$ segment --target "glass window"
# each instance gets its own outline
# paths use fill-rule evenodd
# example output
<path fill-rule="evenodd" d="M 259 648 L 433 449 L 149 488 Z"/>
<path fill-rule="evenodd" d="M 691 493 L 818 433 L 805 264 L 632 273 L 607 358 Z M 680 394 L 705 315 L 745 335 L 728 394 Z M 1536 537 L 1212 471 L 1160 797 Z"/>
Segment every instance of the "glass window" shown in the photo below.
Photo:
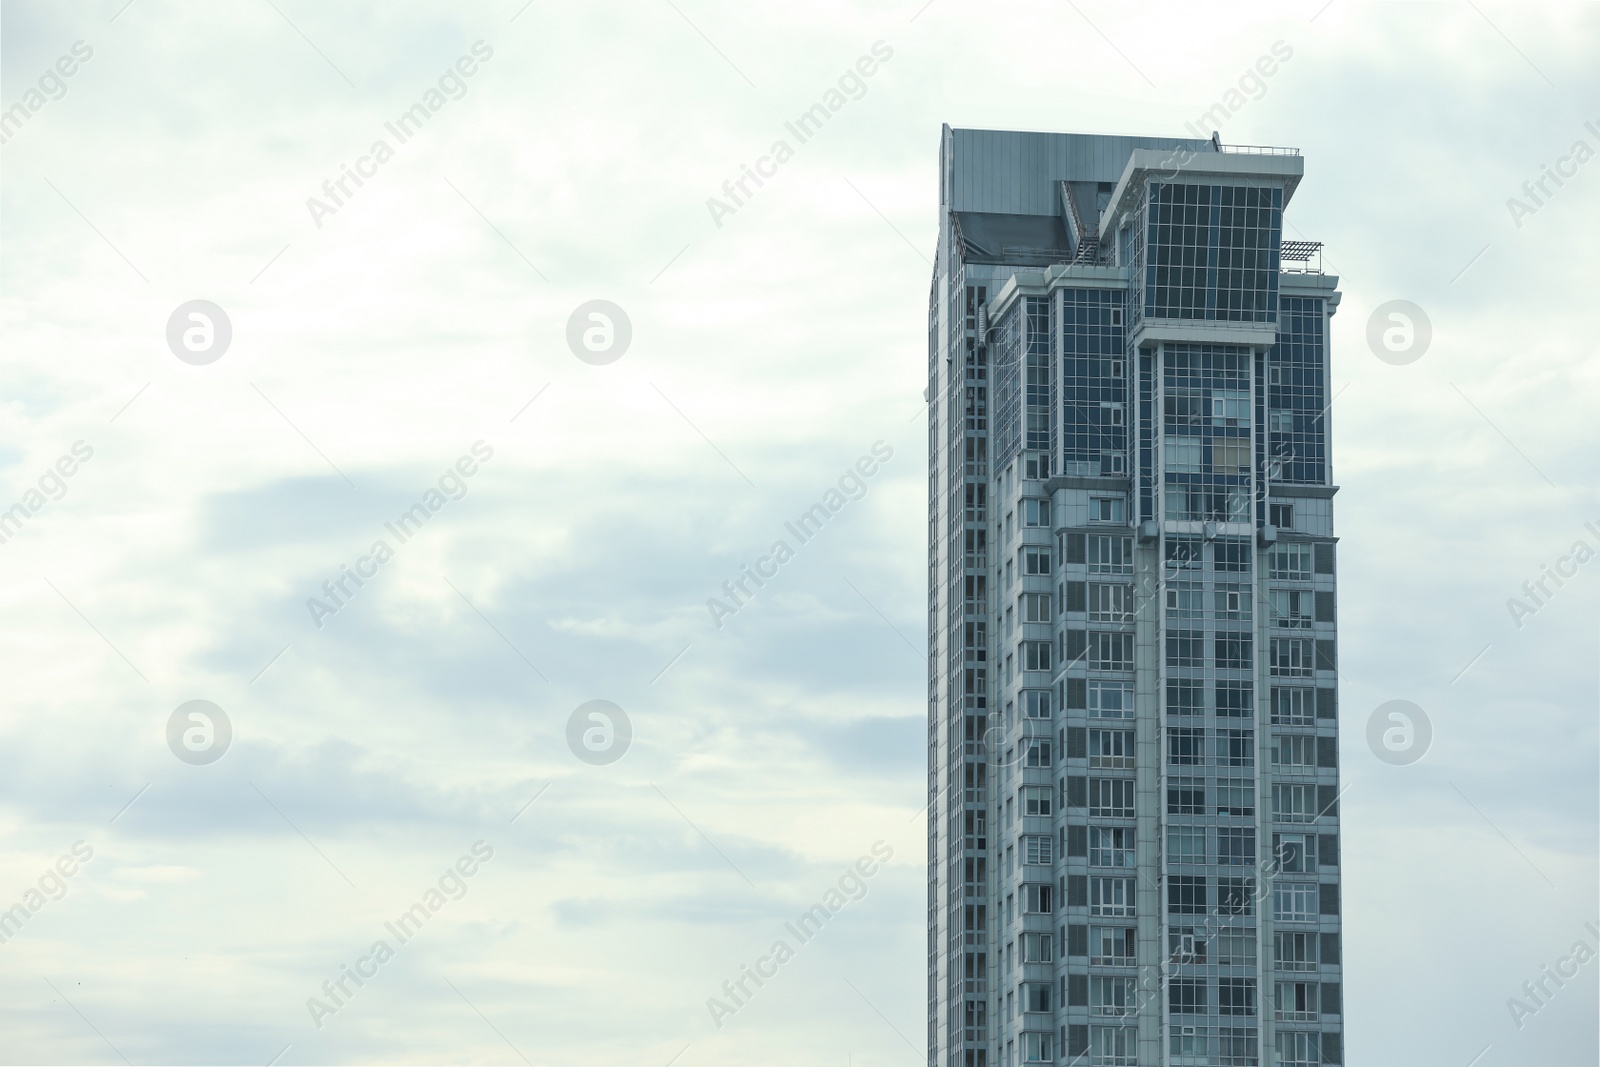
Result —
<path fill-rule="evenodd" d="M 1168 935 L 1169 962 L 1176 964 L 1204 964 L 1207 960 L 1207 930 L 1203 927 L 1190 927 L 1170 926 Z"/>
<path fill-rule="evenodd" d="M 1088 764 L 1092 768 L 1130 769 L 1134 767 L 1134 735 L 1132 730 L 1114 730 L 1092 729 L 1087 733 Z"/>
<path fill-rule="evenodd" d="M 1255 882 L 1253 878 L 1222 877 L 1218 879 L 1217 905 L 1219 915 L 1254 915 Z"/>
<path fill-rule="evenodd" d="M 1171 436 L 1165 439 L 1164 457 L 1166 471 L 1174 473 L 1201 473 L 1203 469 L 1203 450 L 1201 438 L 1195 437 Z"/>
<path fill-rule="evenodd" d="M 1218 538 L 1213 544 L 1213 569 L 1219 572 L 1229 572 L 1248 573 L 1251 568 L 1251 547 L 1248 541 L 1228 538 Z"/>
<path fill-rule="evenodd" d="M 1311 545 L 1304 543 L 1282 543 L 1271 546 L 1268 553 L 1269 577 L 1275 580 L 1287 580 L 1310 581 L 1312 573 L 1312 556 Z"/>
<path fill-rule="evenodd" d="M 1164 492 L 1165 517 L 1171 520 L 1237 522 L 1248 522 L 1250 517 L 1250 495 L 1247 488 L 1240 486 L 1221 486 L 1167 485 Z"/>
<path fill-rule="evenodd" d="M 1218 994 L 1219 1014 L 1224 1015 L 1254 1016 L 1256 1012 L 1255 1005 L 1255 978 L 1218 978 Z"/>
<path fill-rule="evenodd" d="M 1132 718 L 1134 704 L 1132 683 L 1112 681 L 1089 681 L 1087 685 L 1087 704 L 1090 717 L 1119 719 Z"/>
<path fill-rule="evenodd" d="M 1216 712 L 1219 717 L 1250 718 L 1254 716 L 1253 701 L 1253 692 L 1250 683 L 1238 683 L 1218 683 L 1216 687 Z"/>
<path fill-rule="evenodd" d="M 1300 687 L 1273 687 L 1272 725 L 1297 726 L 1310 726 L 1314 724 L 1315 708 L 1314 689 Z"/>
<path fill-rule="evenodd" d="M 1317 817 L 1316 794 L 1316 786 L 1309 784 L 1280 784 L 1273 785 L 1273 805 L 1275 821 L 1282 823 L 1312 823 Z"/>
<path fill-rule="evenodd" d="M 1181 428 L 1199 428 L 1203 423 L 1205 411 L 1205 401 L 1203 393 L 1199 390 L 1174 387 L 1166 390 L 1163 399 L 1165 423 L 1169 430 Z"/>
<path fill-rule="evenodd" d="M 1318 892 L 1316 883 L 1296 883 L 1279 881 L 1273 884 L 1274 917 L 1279 921 L 1290 922 L 1314 922 L 1317 918 Z"/>
<path fill-rule="evenodd" d="M 1220 932 L 1214 940 L 1216 962 L 1221 966 L 1233 966 L 1254 967 L 1256 962 L 1255 935 L 1254 930 L 1238 930 L 1228 929 Z"/>
<path fill-rule="evenodd" d="M 1319 484 L 1326 480 L 1326 397 L 1324 379 L 1327 367 L 1324 303 L 1321 299 L 1285 298 L 1277 343 L 1268 353 L 1268 451 L 1273 458 L 1269 466 L 1269 475 L 1274 481 Z"/>
<path fill-rule="evenodd" d="M 1091 535 L 1087 538 L 1088 570 L 1090 574 L 1132 574 L 1132 537 Z"/>
<path fill-rule="evenodd" d="M 1206 1063 L 1209 1059 L 1209 1037 L 1207 1028 L 1203 1026 L 1186 1026 L 1174 1025 L 1169 1028 L 1170 1050 L 1174 1063 Z"/>
<path fill-rule="evenodd" d="M 1274 852 L 1279 871 L 1283 873 L 1315 873 L 1317 869 L 1317 835 L 1310 833 L 1302 834 L 1274 834 Z"/>
<path fill-rule="evenodd" d="M 1019 598 L 1019 615 L 1023 623 L 1049 623 L 1053 618 L 1051 594 L 1045 593 L 1024 593 Z"/>
<path fill-rule="evenodd" d="M 1090 915 L 1109 918 L 1133 918 L 1133 878 L 1110 878 L 1093 875 L 1090 879 Z"/>
<path fill-rule="evenodd" d="M 1091 1014 L 1121 1016 L 1137 1014 L 1136 979 L 1131 976 L 1090 976 L 1090 1004 Z"/>
<path fill-rule="evenodd" d="M 1130 633 L 1108 633 L 1091 631 L 1088 635 L 1089 667 L 1094 670 L 1133 670 L 1133 655 L 1134 635 Z"/>
<path fill-rule="evenodd" d="M 1206 731 L 1202 728 L 1178 727 L 1170 727 L 1166 730 L 1168 763 L 1173 766 L 1202 766 L 1205 761 L 1205 741 Z"/>
<path fill-rule="evenodd" d="M 1088 585 L 1087 594 L 1088 621 L 1092 623 L 1127 623 L 1133 620 L 1133 586 L 1120 584 L 1112 585 L 1095 583 Z"/>
<path fill-rule="evenodd" d="M 1280 1030 L 1275 1032 L 1276 1062 L 1280 1067 L 1312 1067 L 1321 1063 L 1320 1044 L 1320 1033 L 1314 1032 Z M 1286 1019 L 1301 1019 L 1309 1021 L 1316 1019 L 1314 1012 L 1303 1015 L 1281 1016 Z"/>
<path fill-rule="evenodd" d="M 1219 1063 L 1225 1067 L 1255 1067 L 1259 1062 L 1257 1051 L 1257 1030 L 1252 1027 L 1223 1027 L 1218 1030 Z"/>
<path fill-rule="evenodd" d="M 1201 542 L 1198 538 L 1182 537 L 1170 537 L 1166 539 L 1164 556 L 1168 573 L 1187 569 L 1199 569 L 1203 564 Z"/>
<path fill-rule="evenodd" d="M 1173 777 L 1168 779 L 1167 796 L 1169 814 L 1204 814 L 1205 802 L 1205 778 L 1195 778 Z"/>
<path fill-rule="evenodd" d="M 1214 473 L 1230 476 L 1243 476 L 1248 474 L 1251 462 L 1251 445 L 1246 439 L 1238 438 L 1233 439 L 1219 438 L 1212 443 L 1212 468 Z"/>
<path fill-rule="evenodd" d="M 1168 875 L 1167 882 L 1168 914 L 1207 914 L 1209 907 L 1209 898 L 1207 882 L 1205 876 L 1179 875 Z"/>
<path fill-rule="evenodd" d="M 1029 816 L 1050 816 L 1052 808 L 1053 790 L 1049 787 L 1028 786 L 1021 789 L 1021 809 L 1023 814 Z"/>
<path fill-rule="evenodd" d="M 1167 859 L 1169 863 L 1179 863 L 1202 864 L 1206 862 L 1206 830 L 1200 827 L 1170 827 L 1167 833 Z"/>
<path fill-rule="evenodd" d="M 1216 617 L 1219 621 L 1250 621 L 1252 617 L 1250 598 L 1250 586 L 1243 584 L 1218 582 L 1214 590 L 1214 605 Z"/>
<path fill-rule="evenodd" d="M 1217 831 L 1218 863 L 1225 866 L 1254 866 L 1256 861 L 1256 846 L 1255 829 L 1251 827 L 1219 827 Z"/>
<path fill-rule="evenodd" d="M 1286 771 L 1309 771 L 1314 769 L 1316 764 L 1316 738 L 1308 735 L 1279 735 L 1273 738 L 1271 750 L 1273 766 Z"/>
<path fill-rule="evenodd" d="M 1203 584 L 1195 581 L 1170 581 L 1166 583 L 1165 594 L 1166 619 L 1168 623 L 1177 623 L 1204 620 Z"/>
<path fill-rule="evenodd" d="M 1228 669 L 1249 670 L 1252 665 L 1252 639 L 1249 635 L 1235 634 L 1224 634 L 1215 637 L 1215 664 L 1218 669 Z"/>
<path fill-rule="evenodd" d="M 1114 827 L 1090 827 L 1088 835 L 1089 853 L 1089 864 L 1093 867 L 1119 867 L 1130 868 L 1135 865 L 1134 828 Z"/>
<path fill-rule="evenodd" d="M 1312 627 L 1313 599 L 1311 591 L 1278 589 L 1270 593 L 1272 611 L 1271 622 L 1275 628 L 1308 629 Z"/>
<path fill-rule="evenodd" d="M 1218 765 L 1228 767 L 1250 767 L 1254 765 L 1254 731 L 1246 729 L 1222 729 L 1217 732 L 1215 756 Z"/>
<path fill-rule="evenodd" d="M 1051 690 L 1043 689 L 1022 690 L 1020 697 L 1024 717 L 1031 719 L 1047 719 L 1051 717 L 1053 695 Z"/>
<path fill-rule="evenodd" d="M 1165 641 L 1165 663 L 1168 668 L 1203 668 L 1205 664 L 1204 633 L 1199 630 L 1176 630 L 1168 632 Z"/>
<path fill-rule="evenodd" d="M 1206 981 L 1202 978 L 1170 978 L 1167 985 L 1169 1013 L 1190 1015 L 1207 1013 Z"/>
<path fill-rule="evenodd" d="M 1149 187 L 1144 233 L 1142 286 L 1145 314 L 1152 317 L 1220 321 L 1278 322 L 1278 292 L 1279 252 L 1282 236 L 1283 189 L 1232 185 L 1153 182 Z"/>
<path fill-rule="evenodd" d="M 1275 969 L 1279 971 L 1315 971 L 1317 967 L 1317 934 L 1302 932 L 1275 932 L 1274 937 L 1274 955 Z"/>
<path fill-rule="evenodd" d="M 1183 680 L 1169 680 L 1166 684 L 1166 708 L 1168 716 L 1181 716 L 1202 715 L 1205 709 L 1204 687 L 1201 683 Z"/>
<path fill-rule="evenodd" d="M 1098 1067 L 1131 1067 L 1137 1063 L 1137 1029 L 1133 1027 L 1093 1026 L 1090 1031 L 1091 1041 L 1090 1062 Z"/>
<path fill-rule="evenodd" d="M 1254 780 L 1245 778 L 1218 778 L 1217 783 L 1217 814 L 1222 815 L 1249 816 L 1254 815 Z"/>
<path fill-rule="evenodd" d="M 1136 930 L 1130 927 L 1116 926 L 1095 926 L 1090 929 L 1090 960 L 1092 964 L 1132 964 L 1136 958 Z"/>
<path fill-rule="evenodd" d="M 1023 987 L 1023 995 L 1025 1011 L 1032 1012 L 1047 1012 L 1051 1010 L 1051 985 L 1044 983 L 1026 983 Z"/>
<path fill-rule="evenodd" d="M 1278 677 L 1311 677 L 1313 672 L 1313 641 L 1306 638 L 1272 638 L 1271 643 L 1271 657 L 1270 662 L 1271 674 Z"/>
<path fill-rule="evenodd" d="M 1024 863 L 1031 865 L 1049 865 L 1053 863 L 1053 839 L 1047 835 L 1023 835 L 1021 842 L 1021 851 Z"/>
<path fill-rule="evenodd" d="M 1088 783 L 1089 801 L 1089 815 L 1093 817 L 1134 818 L 1134 783 L 1132 779 L 1114 778 L 1090 778 Z"/>
<path fill-rule="evenodd" d="M 1124 519 L 1124 501 L 1122 497 L 1100 498 L 1089 498 L 1089 517 L 1091 522 L 1104 523 L 1122 523 Z"/>
<path fill-rule="evenodd" d="M 1212 391 L 1212 425 L 1230 427 L 1248 427 L 1251 421 L 1249 392 L 1244 390 L 1224 390 L 1218 389 Z"/>

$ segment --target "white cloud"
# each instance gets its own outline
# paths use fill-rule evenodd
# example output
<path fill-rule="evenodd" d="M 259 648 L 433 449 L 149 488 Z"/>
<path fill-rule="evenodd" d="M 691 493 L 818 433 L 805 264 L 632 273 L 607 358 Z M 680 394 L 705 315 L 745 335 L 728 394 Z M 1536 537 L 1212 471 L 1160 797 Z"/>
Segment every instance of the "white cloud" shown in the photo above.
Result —
<path fill-rule="evenodd" d="M 0 714 L 0 848 L 16 894 L 75 839 L 91 840 L 98 856 L 4 954 L 0 1022 L 14 1059 L 108 1059 L 87 1018 L 129 1059 L 308 1062 L 511 1058 L 485 1017 L 534 1062 L 678 1063 L 904 1062 L 924 1035 L 924 459 L 921 409 L 939 125 L 1178 134 L 1277 39 L 1296 54 L 1222 132 L 1228 142 L 1300 145 L 1308 163 L 1289 221 L 1326 248 L 1346 296 L 1334 326 L 1336 507 L 1340 544 L 1350 1062 L 1399 1063 L 1495 1047 L 1496 1063 L 1593 1062 L 1594 982 L 1515 1032 L 1497 1012 L 1595 914 L 1594 618 L 1600 570 L 1588 568 L 1521 632 L 1503 602 L 1597 517 L 1593 304 L 1600 169 L 1587 168 L 1518 230 L 1503 203 L 1597 119 L 1592 10 L 1437 6 L 1301 5 L 1162 12 L 1008 4 L 677 5 L 463 5 L 206 5 L 8 4 L 0 99 L 7 107 L 77 39 L 96 54 L 4 148 L 0 500 L 13 500 L 78 439 L 96 450 L 65 493 L 0 549 L 6 703 Z M 703 1000 L 878 838 L 897 852 L 869 896 L 720 1032 Z M 478 838 L 498 849 L 470 890 L 320 1032 L 303 1003 Z M 876 439 L 894 445 L 895 461 L 720 632 L 703 604 Z M 303 603 L 480 438 L 496 457 L 321 631 Z M 704 202 L 880 38 L 895 54 L 855 100 L 719 230 Z M 320 230 L 304 205 L 479 38 L 495 57 Z M 1377 764 L 1361 740 L 1369 710 L 1399 696 L 1434 716 L 1435 750 L 1409 769 Z M 1417 301 L 1434 320 L 1433 351 L 1407 368 L 1379 363 L 1363 342 L 1366 315 L 1392 297 Z M 597 696 L 628 709 L 636 748 L 610 768 L 580 765 L 564 747 L 567 714 Z M 228 709 L 235 748 L 209 768 L 181 765 L 164 747 L 166 716 L 196 696 Z M 234 323 L 232 349 L 207 368 L 178 363 L 162 338 L 171 309 L 198 296 L 219 302 Z M 602 296 L 631 315 L 633 348 L 608 368 L 579 363 L 562 340 L 571 309 Z"/>

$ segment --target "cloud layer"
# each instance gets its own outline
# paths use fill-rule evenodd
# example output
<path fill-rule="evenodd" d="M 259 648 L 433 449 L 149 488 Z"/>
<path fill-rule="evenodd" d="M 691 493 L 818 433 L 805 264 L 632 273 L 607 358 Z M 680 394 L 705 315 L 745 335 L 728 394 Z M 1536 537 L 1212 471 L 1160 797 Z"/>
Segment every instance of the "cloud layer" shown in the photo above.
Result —
<path fill-rule="evenodd" d="M 1505 605 L 1598 521 L 1594 302 L 1600 163 L 1588 163 L 1519 221 L 1506 206 L 1600 120 L 1594 10 L 1327 5 L 1162 12 L 1011 4 L 631 5 L 206 5 L 8 4 L 0 105 L 28 111 L 4 145 L 0 509 L 21 498 L 76 440 L 94 450 L 64 490 L 1 546 L 0 908 L 81 839 L 95 855 L 0 951 L 0 1058 L 7 1062 L 264 1062 L 908 1063 L 924 1048 L 926 327 L 939 125 L 1183 135 L 1278 41 L 1294 54 L 1226 117 L 1226 142 L 1299 145 L 1308 159 L 1288 235 L 1321 241 L 1345 294 L 1334 334 L 1334 470 L 1339 492 L 1347 985 L 1350 1062 L 1573 1062 L 1596 1059 L 1593 969 L 1518 1030 L 1504 1005 L 1596 915 L 1596 562 L 1517 627 Z M 704 1003 L 880 839 L 895 851 L 867 891 L 720 1030 Z M 320 1029 L 305 1005 L 479 839 L 496 857 Z M 895 457 L 720 630 L 705 605 L 878 440 Z M 479 440 L 495 457 L 319 629 L 305 606 Z M 706 207 L 878 41 L 893 57 L 731 217 Z M 1433 717 L 1435 744 L 1421 764 L 1391 768 L 1365 750 L 1366 717 L 1391 698 L 1415 700 Z M 1371 310 L 1396 297 L 1421 304 L 1435 326 L 1427 357 L 1404 368 L 1377 361 L 1363 341 Z M 165 746 L 167 716 L 197 697 L 228 711 L 234 747 L 210 767 L 181 764 Z M 566 748 L 568 715 L 596 697 L 626 709 L 635 741 L 620 763 L 590 767 Z M 233 323 L 230 350 L 206 367 L 176 360 L 164 332 L 173 308 L 197 297 L 217 302 Z M 567 317 L 592 298 L 625 308 L 634 339 L 619 362 L 593 367 L 567 349 Z M 307 209 L 381 140 L 394 150 L 329 216 Z M 385 127 L 433 89 L 449 100 L 401 144 Z M 39 81 L 79 40 L 94 52 L 56 91 Z M 439 79 L 478 43 L 492 51 L 458 93 Z"/>

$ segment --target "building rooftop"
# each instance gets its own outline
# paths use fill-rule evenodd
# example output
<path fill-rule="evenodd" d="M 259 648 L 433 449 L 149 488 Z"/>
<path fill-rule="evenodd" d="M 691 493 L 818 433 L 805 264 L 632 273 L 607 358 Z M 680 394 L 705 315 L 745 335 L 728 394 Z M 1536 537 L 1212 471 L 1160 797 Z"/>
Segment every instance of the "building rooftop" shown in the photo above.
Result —
<path fill-rule="evenodd" d="M 941 137 L 941 206 L 946 210 L 999 214 L 1058 215 L 1061 209 L 1059 181 L 1112 186 L 1122 177 L 1132 153 L 1141 149 L 1164 152 L 1214 153 L 1217 145 L 1210 139 L 960 129 L 944 126 Z M 1085 212 L 1098 215 L 1098 205 L 1091 201 L 1083 205 Z"/>

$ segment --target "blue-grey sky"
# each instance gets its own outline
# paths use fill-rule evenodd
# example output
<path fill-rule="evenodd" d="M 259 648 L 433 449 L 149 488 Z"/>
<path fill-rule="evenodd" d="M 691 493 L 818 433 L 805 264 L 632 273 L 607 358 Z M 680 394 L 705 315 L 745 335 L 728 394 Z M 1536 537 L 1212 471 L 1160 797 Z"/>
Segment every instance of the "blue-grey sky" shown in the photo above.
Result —
<path fill-rule="evenodd" d="M 926 306 L 936 221 L 939 125 L 1193 137 L 1302 148 L 1306 170 L 1285 235 L 1320 241 L 1344 292 L 1333 339 L 1335 516 L 1341 542 L 1342 747 L 1348 1063 L 1518 1065 L 1596 1061 L 1596 961 L 1519 1027 L 1506 1006 L 1596 920 L 1598 557 L 1521 619 L 1506 604 L 1581 541 L 1600 552 L 1595 307 L 1600 203 L 1600 13 L 1593 6 L 1288 4 L 1212 8 L 959 2 L 757 5 L 685 0 L 610 3 L 5 2 L 0 110 L 8 114 L 0 195 L 0 508 L 47 498 L 0 548 L 0 909 L 45 900 L 0 948 L 0 1062 L 914 1064 L 925 1036 Z M 705 1005 L 878 844 L 893 854 L 736 1015 L 714 1021 Z M 478 842 L 493 856 L 331 1015 L 307 1007 Z M 591 699 L 613 700 L 632 719 L 633 745 L 618 763 L 591 767 L 567 748 L 568 716 Z M 1423 706 L 1435 735 L 1420 763 L 1390 767 L 1366 748 L 1368 716 L 1391 698 Z M 1423 307 L 1434 331 L 1424 358 L 1400 367 L 1376 359 L 1364 336 L 1373 309 L 1398 298 Z M 168 716 L 195 698 L 224 708 L 234 737 L 220 762 L 191 767 L 167 748 Z M 200 298 L 226 311 L 232 344 L 207 366 L 179 361 L 165 339 L 173 309 Z M 596 298 L 625 309 L 633 339 L 620 360 L 593 366 L 567 347 L 568 317 Z M 784 530 L 877 443 L 892 454 L 808 544 Z M 749 604 L 716 626 L 705 602 L 783 538 L 797 550 Z M 492 453 L 409 541 L 385 529 L 478 444 Z M 305 604 L 381 539 L 394 555 L 319 628 Z M 782 138 L 794 151 L 731 213 L 707 205 Z M 847 102 L 803 145 L 784 125 L 839 88 Z M 387 128 L 433 91 L 438 109 L 404 142 Z M 1291 54 L 1268 79 L 1245 76 L 1279 41 Z M 323 187 L 359 165 L 370 175 L 333 203 Z M 862 56 L 877 56 L 872 76 L 840 83 Z"/>

